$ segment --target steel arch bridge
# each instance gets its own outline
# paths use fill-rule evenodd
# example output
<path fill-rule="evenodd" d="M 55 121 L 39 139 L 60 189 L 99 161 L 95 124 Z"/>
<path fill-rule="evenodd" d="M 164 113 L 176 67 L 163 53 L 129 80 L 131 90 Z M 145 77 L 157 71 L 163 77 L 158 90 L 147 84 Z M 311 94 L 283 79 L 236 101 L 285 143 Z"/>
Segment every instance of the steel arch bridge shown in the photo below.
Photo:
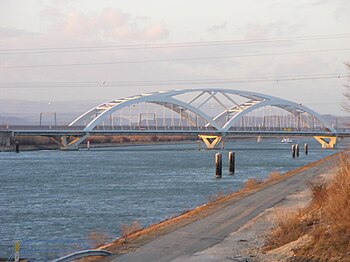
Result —
<path fill-rule="evenodd" d="M 69 124 L 70 128 L 80 128 L 85 134 L 69 140 L 64 135 L 61 142 L 65 148 L 75 148 L 89 136 L 98 130 L 108 133 L 150 133 L 155 134 L 183 133 L 210 134 L 212 138 L 225 136 L 237 132 L 250 132 L 256 135 L 266 132 L 273 134 L 308 135 L 314 135 L 319 142 L 328 147 L 333 147 L 336 140 L 329 141 L 325 138 L 325 134 L 336 134 L 336 130 L 317 113 L 311 109 L 300 104 L 276 97 L 254 92 L 238 90 L 204 88 L 206 89 L 188 89 L 152 92 L 111 100 L 87 111 Z M 208 147 L 214 147 L 220 139 L 213 143 L 208 142 L 208 137 L 203 136 L 202 138 Z M 322 137 L 316 137 L 318 133 L 323 133 Z"/>

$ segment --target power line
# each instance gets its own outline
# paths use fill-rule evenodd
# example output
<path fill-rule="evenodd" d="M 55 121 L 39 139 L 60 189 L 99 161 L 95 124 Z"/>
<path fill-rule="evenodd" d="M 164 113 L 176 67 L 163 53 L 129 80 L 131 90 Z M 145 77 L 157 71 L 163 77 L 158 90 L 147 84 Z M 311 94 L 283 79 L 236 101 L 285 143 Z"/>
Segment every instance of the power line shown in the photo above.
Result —
<path fill-rule="evenodd" d="M 234 78 L 204 79 L 161 80 L 131 81 L 121 81 L 91 82 L 9 82 L 0 82 L 0 89 L 32 89 L 55 88 L 62 88 L 66 87 L 75 88 L 99 88 L 104 87 L 109 88 L 125 86 L 143 86 L 166 85 L 203 85 L 211 85 L 228 84 L 245 83 L 268 82 L 277 82 L 291 81 L 314 80 L 335 79 L 346 78 L 350 77 L 350 75 L 342 74 L 324 74 L 320 75 L 307 75 L 293 76 L 271 77 L 247 78 Z M 30 84 L 26 86 L 23 84 Z"/>
<path fill-rule="evenodd" d="M 155 80 L 144 80 L 140 81 L 136 80 L 120 80 L 98 81 L 0 81 L 0 84 L 58 84 L 70 84 L 68 85 L 75 84 L 105 84 L 128 83 L 148 83 L 171 82 L 195 81 L 210 81 L 241 80 L 264 79 L 276 79 L 287 78 L 310 77 L 321 77 L 325 76 L 332 77 L 347 77 L 342 73 L 337 72 L 337 73 L 318 74 L 300 75 L 276 76 L 278 77 L 267 76 L 255 78 L 249 77 L 224 78 L 213 78 L 191 79 L 171 79 L 161 80 L 163 79 Z"/>
<path fill-rule="evenodd" d="M 171 48 L 198 47 L 203 46 L 230 45 L 248 44 L 277 42 L 296 41 L 323 40 L 332 39 L 349 38 L 350 34 L 334 34 L 332 35 L 324 35 L 304 36 L 296 37 L 274 38 L 268 38 L 245 40 L 226 40 L 218 41 L 184 42 L 179 42 L 160 44 L 149 44 L 127 45 L 115 45 L 93 46 L 84 46 L 62 47 L 54 47 L 32 48 L 4 49 L 0 49 L 0 55 L 17 54 L 33 54 L 52 53 L 75 52 L 85 52 L 108 51 L 119 50 L 142 49 L 148 49 Z"/>
<path fill-rule="evenodd" d="M 237 58 L 254 57 L 258 57 L 280 55 L 305 54 L 314 53 L 328 52 L 349 51 L 350 48 L 339 48 L 337 49 L 310 50 L 306 51 L 285 52 L 267 53 L 246 54 L 236 55 L 216 56 L 208 57 L 201 57 L 179 58 L 175 58 L 143 60 L 118 61 L 104 62 L 77 63 L 63 64 L 51 64 L 29 65 L 24 65 L 4 66 L 0 66 L 0 69 L 6 69 L 29 68 L 54 67 L 86 66 L 107 65 L 129 64 L 148 63 L 169 62 L 190 61 L 209 60 L 224 59 Z"/>

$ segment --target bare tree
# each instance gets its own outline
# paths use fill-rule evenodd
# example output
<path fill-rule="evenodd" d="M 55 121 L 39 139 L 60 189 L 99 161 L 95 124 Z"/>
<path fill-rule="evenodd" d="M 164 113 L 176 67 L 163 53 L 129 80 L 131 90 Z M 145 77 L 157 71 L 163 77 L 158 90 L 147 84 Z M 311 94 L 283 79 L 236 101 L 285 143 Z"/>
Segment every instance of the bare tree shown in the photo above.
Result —
<path fill-rule="evenodd" d="M 344 97 L 346 98 L 346 102 L 342 103 L 344 104 L 342 105 L 345 111 L 350 112 L 350 78 L 349 76 L 349 80 L 347 84 L 345 84 L 346 91 L 344 93 Z M 346 62 L 348 63 L 345 63 L 346 68 L 349 73 L 350 73 L 350 62 Z"/>

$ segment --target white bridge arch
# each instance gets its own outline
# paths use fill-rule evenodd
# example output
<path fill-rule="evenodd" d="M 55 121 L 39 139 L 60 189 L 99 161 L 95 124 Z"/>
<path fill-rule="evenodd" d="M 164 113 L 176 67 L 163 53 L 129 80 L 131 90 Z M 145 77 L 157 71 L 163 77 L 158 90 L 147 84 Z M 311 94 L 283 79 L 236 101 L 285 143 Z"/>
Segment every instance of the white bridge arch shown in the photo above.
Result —
<path fill-rule="evenodd" d="M 243 117 L 257 109 L 268 106 L 278 108 L 297 116 L 305 113 L 318 120 L 325 130 L 334 133 L 337 131 L 318 114 L 309 108 L 297 103 L 276 97 L 259 93 L 247 91 L 226 89 L 185 89 L 178 90 L 151 92 L 133 96 L 115 99 L 99 105 L 86 112 L 69 124 L 69 126 L 84 126 L 84 131 L 88 132 L 92 130 L 115 112 L 126 107 L 142 103 L 150 103 L 159 105 L 171 110 L 180 115 L 180 118 L 185 118 L 194 125 L 195 120 L 189 116 L 192 114 L 205 120 L 206 126 L 222 133 L 228 132 L 233 125 L 240 121 Z M 215 100 L 223 108 L 222 112 L 212 117 L 200 108 L 211 100 Z M 177 98 L 178 96 L 196 94 L 189 102 L 185 102 Z M 248 100 L 240 103 L 231 98 L 231 94 Z M 201 103 L 199 103 L 199 99 L 206 97 Z M 226 103 L 221 100 L 226 97 Z M 221 99 L 217 97 L 221 94 Z"/>

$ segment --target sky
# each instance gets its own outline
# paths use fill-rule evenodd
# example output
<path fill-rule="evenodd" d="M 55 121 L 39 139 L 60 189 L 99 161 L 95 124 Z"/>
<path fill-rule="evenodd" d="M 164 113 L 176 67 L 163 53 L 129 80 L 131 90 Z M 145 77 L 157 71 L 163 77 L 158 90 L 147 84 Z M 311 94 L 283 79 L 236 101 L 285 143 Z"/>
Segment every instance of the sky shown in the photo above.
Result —
<path fill-rule="evenodd" d="M 303 104 L 322 114 L 346 115 L 342 108 L 344 85 L 349 81 L 346 75 L 350 75 L 343 63 L 350 62 L 350 0 L 218 0 L 214 1 L 192 0 L 151 0 L 145 1 L 127 0 L 0 0 L 0 100 L 17 99 L 47 102 L 48 105 L 64 101 L 103 101 L 152 91 L 173 89 L 210 87 L 249 90 L 277 96 Z M 229 83 L 190 85 L 188 81 L 205 79 L 232 79 Z M 319 76 L 311 79 L 282 81 L 283 77 L 296 78 L 303 76 Z M 256 81 L 236 82 L 240 79 L 280 79 L 280 81 Z M 175 85 L 173 80 L 183 80 L 182 85 Z M 331 78 L 318 79 L 327 75 L 336 76 Z M 155 83 L 144 85 L 147 80 Z M 193 43 L 186 46 L 178 43 Z M 211 43 L 204 46 L 203 42 Z"/>

